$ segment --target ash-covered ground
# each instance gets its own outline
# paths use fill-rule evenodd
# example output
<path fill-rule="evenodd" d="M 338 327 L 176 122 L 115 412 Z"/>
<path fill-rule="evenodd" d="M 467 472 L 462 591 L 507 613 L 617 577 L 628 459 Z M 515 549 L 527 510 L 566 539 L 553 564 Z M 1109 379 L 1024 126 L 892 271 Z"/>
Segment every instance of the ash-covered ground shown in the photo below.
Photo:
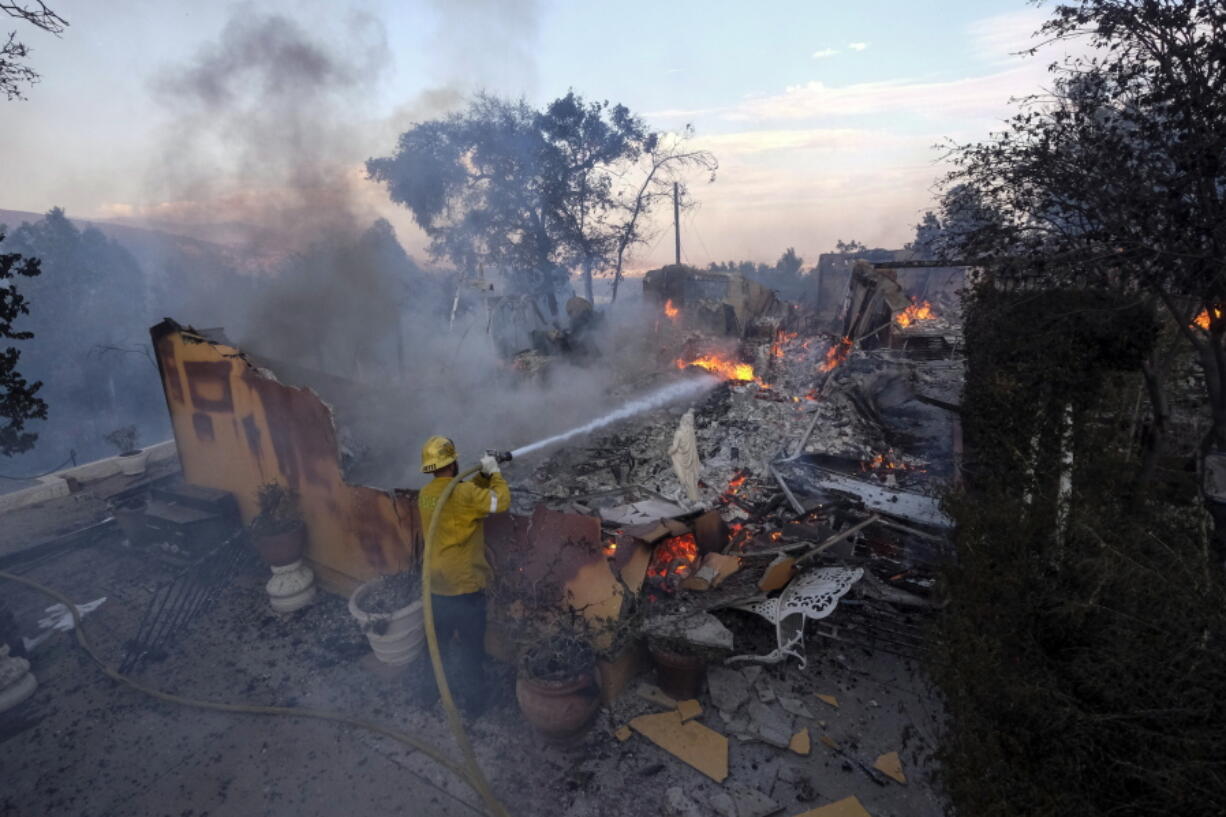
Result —
<path fill-rule="evenodd" d="M 487 712 L 465 726 L 496 793 L 513 815 L 678 815 L 748 813 L 793 815 L 855 795 L 875 817 L 945 814 L 933 759 L 943 719 L 940 702 L 921 670 L 936 536 L 869 530 L 844 551 L 820 554 L 814 565 L 860 565 L 867 575 L 826 620 L 809 624 L 803 670 L 795 658 L 774 665 L 713 667 L 711 685 L 700 694 L 700 723 L 729 736 L 729 776 L 718 784 L 638 734 L 621 743 L 613 733 L 636 716 L 665 708 L 639 693 L 653 678 L 649 667 L 599 717 L 581 743 L 563 750 L 537 741 L 515 704 L 513 668 L 492 663 L 493 697 Z M 771 464 L 796 455 L 872 484 L 935 496 L 954 472 L 956 422 L 944 404 L 956 402 L 962 368 L 955 359 L 914 359 L 893 350 L 855 351 L 832 364 L 830 340 L 782 336 L 738 351 L 755 362 L 755 382 L 724 381 L 694 400 L 642 414 L 506 467 L 519 511 L 543 501 L 564 510 L 594 513 L 627 500 L 626 491 L 670 499 L 686 509 L 715 508 L 735 529 L 728 551 L 745 558 L 726 588 L 751 591 L 774 549 L 802 555 L 823 535 L 868 515 L 854 497 L 810 490 L 793 476 L 789 498 Z M 209 712 L 161 702 L 105 678 L 68 635 L 57 635 L 35 652 L 32 666 L 41 686 L 27 704 L 0 716 L 0 759 L 6 779 L 0 814 L 477 814 L 480 800 L 464 783 L 419 752 L 361 729 L 295 718 Z M 400 728 L 458 757 L 440 710 L 418 704 L 410 689 L 423 661 L 398 674 L 378 664 L 341 598 L 325 594 L 305 610 L 283 617 L 268 608 L 264 568 L 251 563 L 168 648 L 138 668 L 135 678 L 167 693 L 216 701 L 329 709 Z M 116 665 L 156 587 L 174 573 L 128 547 L 113 532 L 93 536 L 69 551 L 18 563 L 17 569 L 81 602 L 108 597 L 85 624 L 105 661 Z M 674 597 L 673 605 L 710 608 L 735 636 L 735 653 L 764 655 L 776 647 L 775 628 L 750 612 L 721 608 L 715 591 Z M 667 453 L 680 414 L 693 407 L 702 465 L 699 503 L 685 499 Z M 610 394 L 632 396 L 687 374 L 665 359 L 655 371 L 617 385 Z M 813 746 L 806 756 L 752 737 L 765 724 L 791 734 L 807 729 Z M 15 613 L 30 627 L 49 601 L 21 588 L 10 592 Z M 907 783 L 892 782 L 871 771 L 876 757 L 897 751 Z M 47 534 L 55 528 L 55 507 L 44 507 Z"/>

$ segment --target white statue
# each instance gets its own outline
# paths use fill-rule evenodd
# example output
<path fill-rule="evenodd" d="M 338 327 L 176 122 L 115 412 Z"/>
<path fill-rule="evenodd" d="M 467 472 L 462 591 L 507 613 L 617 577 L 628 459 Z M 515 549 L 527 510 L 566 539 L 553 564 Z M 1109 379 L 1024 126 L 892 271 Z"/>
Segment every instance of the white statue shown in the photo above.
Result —
<path fill-rule="evenodd" d="M 668 452 L 672 461 L 673 467 L 691 502 L 697 503 L 700 499 L 698 487 L 698 476 L 701 468 L 694 424 L 694 414 L 691 408 L 683 416 L 675 433 Z"/>

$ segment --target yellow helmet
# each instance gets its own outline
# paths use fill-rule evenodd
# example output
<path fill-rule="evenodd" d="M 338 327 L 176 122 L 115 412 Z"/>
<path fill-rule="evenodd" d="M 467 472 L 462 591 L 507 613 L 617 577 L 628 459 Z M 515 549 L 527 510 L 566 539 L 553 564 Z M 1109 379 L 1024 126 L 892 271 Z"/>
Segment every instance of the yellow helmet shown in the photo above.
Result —
<path fill-rule="evenodd" d="M 421 457 L 422 461 L 421 471 L 425 473 L 431 473 L 450 464 L 455 462 L 457 458 L 454 443 L 448 438 L 436 435 L 429 438 L 422 447 Z"/>

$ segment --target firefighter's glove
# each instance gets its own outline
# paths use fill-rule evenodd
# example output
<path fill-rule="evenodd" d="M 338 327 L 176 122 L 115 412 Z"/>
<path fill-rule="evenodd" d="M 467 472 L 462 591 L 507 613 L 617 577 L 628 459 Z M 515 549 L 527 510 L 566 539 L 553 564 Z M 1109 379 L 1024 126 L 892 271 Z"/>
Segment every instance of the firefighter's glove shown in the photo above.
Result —
<path fill-rule="evenodd" d="M 496 459 L 493 455 L 487 454 L 481 457 L 480 464 L 482 474 L 489 476 L 500 472 L 500 468 Z"/>

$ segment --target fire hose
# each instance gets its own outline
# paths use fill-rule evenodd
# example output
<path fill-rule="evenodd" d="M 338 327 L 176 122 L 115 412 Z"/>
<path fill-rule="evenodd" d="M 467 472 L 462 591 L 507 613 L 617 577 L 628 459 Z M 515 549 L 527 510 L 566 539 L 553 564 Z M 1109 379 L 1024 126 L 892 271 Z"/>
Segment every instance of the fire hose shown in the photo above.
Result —
<path fill-rule="evenodd" d="M 463 727 L 447 682 L 435 629 L 430 590 L 430 546 L 436 534 L 440 515 L 436 510 L 426 534 L 422 565 L 422 592 L 423 622 L 433 671 L 449 726 L 464 758 L 464 766 L 458 765 L 436 748 L 403 731 L 341 713 L 302 707 L 287 707 L 215 702 L 167 693 L 136 680 L 107 665 L 95 650 L 85 631 L 75 603 L 58 591 L 26 577 L 0 570 L 0 578 L 21 584 L 64 605 L 71 615 L 78 644 L 97 665 L 105 676 L 158 700 L 204 710 L 310 718 L 355 726 L 392 739 L 419 751 L 464 780 L 482 797 L 488 813 L 496 817 L 510 817 L 505 807 L 495 798 L 479 765 Z M 456 485 L 479 470 L 478 465 L 460 473 L 449 482 L 440 496 L 437 509 L 444 507 Z M 496 458 L 504 462 L 510 460 L 510 455 L 499 453 Z"/>

